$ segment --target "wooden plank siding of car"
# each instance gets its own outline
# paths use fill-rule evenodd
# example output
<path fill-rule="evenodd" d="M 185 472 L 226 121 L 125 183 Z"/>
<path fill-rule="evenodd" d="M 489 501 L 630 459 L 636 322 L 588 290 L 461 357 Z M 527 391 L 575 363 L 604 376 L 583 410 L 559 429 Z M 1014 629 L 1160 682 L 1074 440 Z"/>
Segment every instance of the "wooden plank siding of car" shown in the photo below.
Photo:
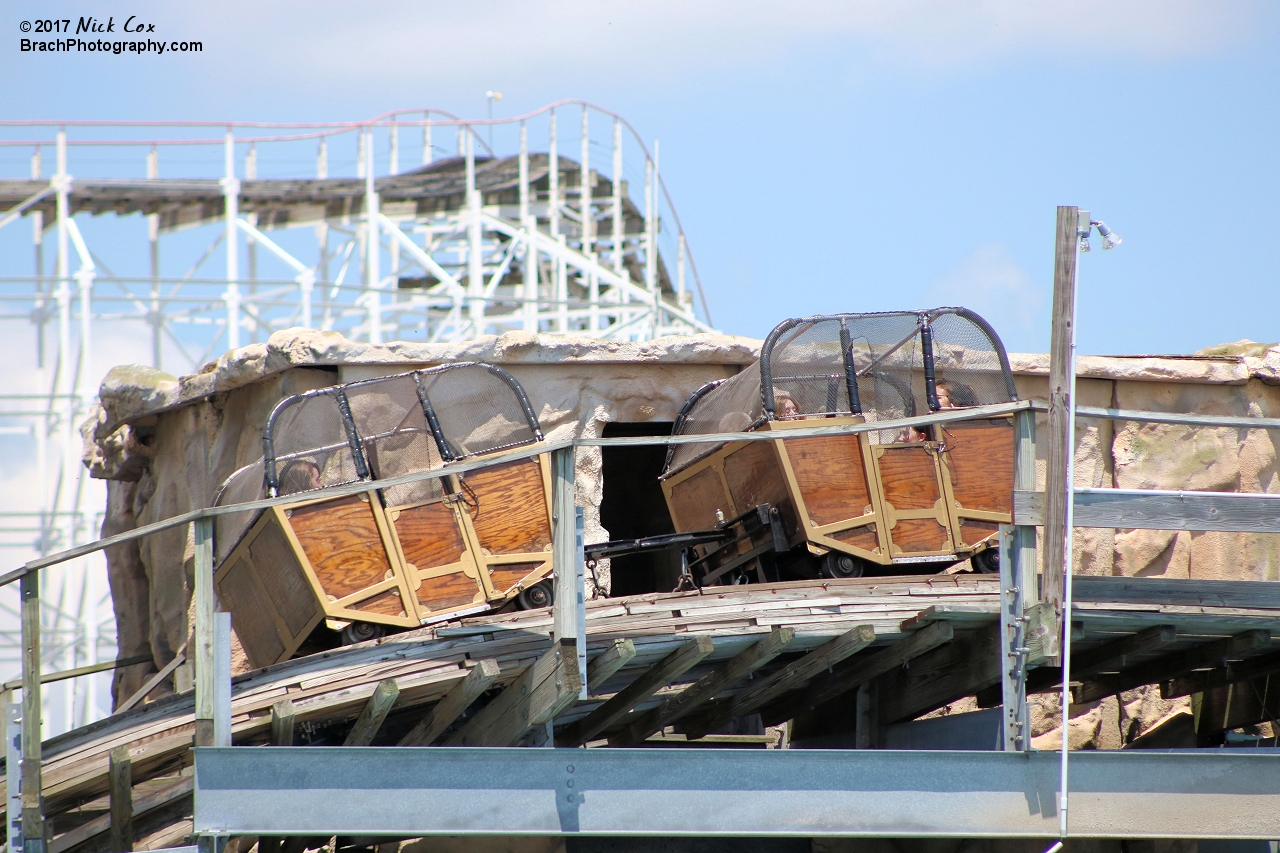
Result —
<path fill-rule="evenodd" d="M 232 615 L 233 627 L 252 665 L 258 667 L 269 665 L 289 658 L 324 616 L 313 587 L 286 527 L 287 521 L 278 507 L 263 513 L 218 570 L 214 581 L 219 599 Z"/>
<path fill-rule="evenodd" d="M 484 594 L 474 560 L 470 555 L 455 507 L 450 503 L 441 500 L 425 504 L 388 510 L 388 516 L 395 530 L 409 573 L 417 577 L 416 597 L 421 608 L 430 614 L 473 605 L 477 601 L 484 601 Z"/>
<path fill-rule="evenodd" d="M 891 557 L 948 553 L 954 549 L 949 527 L 950 515 L 934 448 L 922 442 L 906 446 L 892 445 L 876 449 L 878 471 L 889 524 L 888 532 L 891 542 Z"/>

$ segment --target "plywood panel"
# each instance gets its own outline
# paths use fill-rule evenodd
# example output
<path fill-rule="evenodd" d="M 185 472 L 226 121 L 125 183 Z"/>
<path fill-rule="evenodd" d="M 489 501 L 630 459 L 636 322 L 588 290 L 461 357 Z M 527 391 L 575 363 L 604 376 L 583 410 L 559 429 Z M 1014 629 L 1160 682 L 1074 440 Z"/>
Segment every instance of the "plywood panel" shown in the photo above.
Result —
<path fill-rule="evenodd" d="M 723 466 L 724 478 L 739 514 L 761 504 L 766 503 L 776 506 L 789 501 L 790 497 L 785 477 L 772 443 L 760 442 L 750 442 L 724 457 Z"/>
<path fill-rule="evenodd" d="M 733 515 L 719 472 L 710 466 L 671 486 L 669 504 L 676 532 L 683 532 L 713 528 L 717 523 L 716 510 L 720 509 L 727 519 Z"/>
<path fill-rule="evenodd" d="M 278 662 L 284 658 L 287 651 L 278 634 L 275 615 L 270 602 L 262 593 L 252 575 L 253 567 L 249 560 L 240 555 L 222 572 L 217 585 L 218 597 L 223 607 L 231 613 L 233 628 L 253 667 L 258 668 Z"/>
<path fill-rule="evenodd" d="M 541 470 L 537 460 L 521 460 L 465 474 L 465 480 L 479 505 L 468 507 L 481 548 L 495 555 L 547 551 L 551 542 L 551 530 Z"/>
<path fill-rule="evenodd" d="M 423 580 L 415 594 L 421 605 L 433 611 L 447 610 L 485 600 L 482 595 L 476 598 L 481 589 L 479 581 L 460 572 L 456 572 L 447 575 Z"/>
<path fill-rule="evenodd" d="M 868 551 L 873 551 L 879 547 L 878 537 L 872 525 L 867 525 L 860 527 L 831 533 L 829 537 L 846 544 Z"/>
<path fill-rule="evenodd" d="M 940 496 L 934 455 L 924 444 L 918 446 L 885 448 L 879 459 L 879 466 L 883 487 L 884 499 L 898 511 L 929 509 L 934 507 Z"/>
<path fill-rule="evenodd" d="M 388 578 L 391 567 L 370 506 L 357 495 L 332 501 L 293 509 L 290 520 L 291 526 L 314 570 L 321 587 L 327 595 L 340 599 Z"/>
<path fill-rule="evenodd" d="M 398 590 L 393 589 L 364 600 L 350 608 L 354 610 L 385 615 L 402 617 L 406 615 L 406 609 Z"/>
<path fill-rule="evenodd" d="M 890 532 L 892 542 L 902 551 L 904 556 L 916 553 L 946 551 L 950 548 L 947 529 L 935 520 L 927 518 L 918 518 L 914 519 L 900 519 Z"/>
<path fill-rule="evenodd" d="M 946 451 L 943 457 L 949 470 L 953 496 L 964 508 L 1011 514 L 1014 464 L 1014 433 L 1012 424 L 1006 421 L 978 421 L 947 424 L 944 435 Z"/>
<path fill-rule="evenodd" d="M 998 523 L 966 519 L 960 519 L 960 536 L 962 544 L 971 546 L 998 532 L 999 527 Z"/>
<path fill-rule="evenodd" d="M 871 502 L 859 437 L 854 435 L 803 439 L 792 439 L 785 442 L 786 450 L 810 518 L 820 526 L 864 515 Z"/>
<path fill-rule="evenodd" d="M 285 533 L 275 522 L 269 522 L 258 534 L 248 549 L 260 581 L 265 588 L 272 603 L 284 620 L 291 635 L 297 637 L 305 628 L 314 615 L 317 608 L 314 591 L 307 579 L 304 570 Z"/>
<path fill-rule="evenodd" d="M 538 569 L 543 563 L 530 562 L 490 567 L 491 581 L 494 589 L 505 594 L 509 592 L 516 584 Z"/>
<path fill-rule="evenodd" d="M 399 516 L 393 522 L 406 561 L 421 571 L 459 562 L 466 549 L 453 509 L 442 501 L 397 511 Z"/>

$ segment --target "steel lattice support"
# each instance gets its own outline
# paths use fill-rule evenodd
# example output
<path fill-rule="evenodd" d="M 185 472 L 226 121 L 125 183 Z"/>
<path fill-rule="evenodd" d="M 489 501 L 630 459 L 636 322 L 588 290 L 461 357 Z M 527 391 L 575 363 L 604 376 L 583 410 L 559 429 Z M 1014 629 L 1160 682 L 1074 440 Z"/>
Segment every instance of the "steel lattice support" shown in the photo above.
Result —
<path fill-rule="evenodd" d="M 139 126 L 102 122 L 1 122 L 0 152 L 35 152 L 21 174 L 0 172 L 0 255 L 8 260 L 0 280 L 0 322 L 34 345 L 36 370 L 30 386 L 0 396 L 0 436 L 20 447 L 9 455 L 35 460 L 24 507 L 0 513 L 0 546 L 15 562 L 96 538 L 103 520 L 104 488 L 83 473 L 79 428 L 93 405 L 104 369 L 122 361 L 143 361 L 174 374 L 192 372 L 224 352 L 293 326 L 336 331 L 355 341 L 455 341 L 512 331 L 636 340 L 712 329 L 703 303 L 697 312 L 687 282 L 699 287 L 685 237 L 657 172 L 656 158 L 622 118 L 582 102 L 562 102 L 514 119 L 470 122 L 433 109 L 394 113 L 365 122 L 294 126 L 158 123 Z M 65 669 L 113 657 L 114 636 L 106 580 L 100 562 L 66 569 L 46 582 L 43 649 L 48 669 Z M 95 718 L 95 678 L 51 689 L 50 734 Z M 16 604 L 0 603 L 0 663 L 17 669 Z M 139 221 L 135 246 L 121 242 L 109 223 Z M 120 355 L 121 338 L 146 340 L 146 350 Z M 21 220 L 32 223 L 29 244 L 18 231 Z M 632 199 L 627 185 L 643 186 L 643 198 Z M 42 165 L 51 151 L 56 162 L 51 174 Z M 563 155 L 575 144 L 578 161 Z"/>

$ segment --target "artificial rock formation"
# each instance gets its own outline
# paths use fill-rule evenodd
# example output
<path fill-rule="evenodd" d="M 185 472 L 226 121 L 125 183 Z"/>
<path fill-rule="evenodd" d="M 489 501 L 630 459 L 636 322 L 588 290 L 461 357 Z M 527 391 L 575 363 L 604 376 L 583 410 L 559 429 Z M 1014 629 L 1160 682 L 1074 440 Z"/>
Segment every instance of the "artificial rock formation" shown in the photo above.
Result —
<path fill-rule="evenodd" d="M 707 381 L 732 375 L 758 356 L 760 342 L 731 336 L 699 335 L 633 343 L 514 332 L 456 344 L 360 344 L 333 333 L 291 328 L 229 353 L 192 375 L 176 377 L 136 365 L 112 369 L 102 384 L 99 406 L 83 426 L 85 461 L 93 476 L 110 480 L 104 534 L 123 531 L 210 504 L 219 484 L 238 468 L 261 458 L 261 432 L 272 409 L 285 396 L 318 387 L 462 360 L 500 364 L 523 384 L 548 437 L 598 436 L 609 422 L 671 422 L 691 392 Z M 1267 430 L 1202 429 L 1081 419 L 1076 429 L 1076 485 L 1097 487 L 1279 491 L 1275 441 Z M 1280 417 L 1280 347 L 1241 342 L 1183 357 L 1080 357 L 1078 402 L 1084 405 L 1228 415 Z M 180 651 L 188 639 L 192 571 L 189 532 L 177 528 L 111 549 L 107 555 L 122 656 L 150 652 L 156 672 Z M 1245 534 L 1080 529 L 1076 536 L 1075 571 L 1086 574 L 1280 580 L 1280 557 L 1273 537 Z M 577 454 L 577 501 L 585 508 L 588 542 L 609 538 L 598 516 L 603 491 L 601 451 L 586 448 Z M 1016 354 L 1010 356 L 1020 396 L 1043 402 L 1047 392 L 1048 357 Z M 135 666 L 117 675 L 116 701 L 129 696 L 150 672 Z M 1037 448 L 1043 482 L 1045 442 Z M 179 688 L 190 674 L 178 669 Z"/>

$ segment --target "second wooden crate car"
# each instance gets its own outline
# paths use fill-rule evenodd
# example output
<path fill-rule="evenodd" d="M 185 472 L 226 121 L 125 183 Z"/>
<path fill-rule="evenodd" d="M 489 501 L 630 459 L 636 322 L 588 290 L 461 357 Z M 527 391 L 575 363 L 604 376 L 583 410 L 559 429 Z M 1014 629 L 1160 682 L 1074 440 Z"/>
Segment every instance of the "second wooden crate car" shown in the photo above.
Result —
<path fill-rule="evenodd" d="M 258 512 L 221 516 L 215 529 L 215 589 L 253 666 L 261 666 L 290 658 L 323 621 L 349 642 L 497 607 L 518 598 L 524 607 L 550 604 L 552 569 L 549 465 L 546 453 L 436 478 L 388 486 L 385 480 L 481 459 L 544 441 L 537 419 L 521 385 L 500 367 L 477 363 L 462 363 L 319 389 L 282 400 L 265 426 L 263 461 L 236 472 L 221 488 L 216 502 L 223 506 L 265 496 L 296 495 L 297 501 Z M 329 497 L 323 488 L 358 483 L 368 487 L 353 495 Z"/>
<path fill-rule="evenodd" d="M 965 308 L 941 308 L 928 311 L 830 315 L 789 320 L 776 327 L 764 342 L 760 359 L 737 375 L 702 387 L 686 402 L 673 429 L 679 435 L 767 431 L 776 439 L 671 445 L 661 482 L 677 532 L 711 529 L 766 505 L 777 521 L 724 547 L 699 546 L 693 560 L 695 582 L 710 583 L 762 579 L 779 568 L 803 574 L 813 568 L 832 578 L 899 571 L 936 571 L 968 557 L 984 572 L 996 568 L 994 545 L 999 524 L 1011 522 L 1014 448 L 1012 417 L 980 418 L 919 427 L 793 439 L 786 434 L 796 428 L 870 423 L 1017 400 L 1005 349 L 989 323 Z"/>

